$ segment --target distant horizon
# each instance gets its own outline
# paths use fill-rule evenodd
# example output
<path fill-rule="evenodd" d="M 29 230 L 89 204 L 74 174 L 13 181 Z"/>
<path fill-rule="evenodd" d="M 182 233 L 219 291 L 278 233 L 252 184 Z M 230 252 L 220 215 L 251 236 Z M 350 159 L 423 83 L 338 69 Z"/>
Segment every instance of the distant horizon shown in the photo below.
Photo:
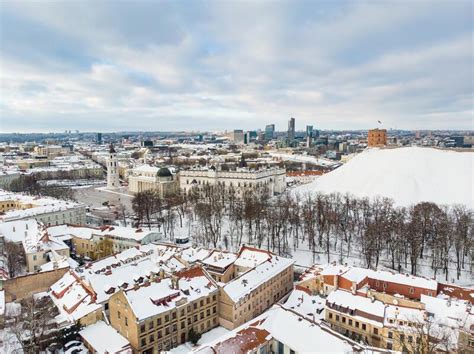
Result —
<path fill-rule="evenodd" d="M 52 134 L 56 135 L 93 134 L 101 133 L 104 134 L 119 134 L 162 133 L 160 134 L 170 133 L 174 134 L 179 133 L 198 134 L 205 133 L 212 134 L 210 133 L 220 134 L 231 133 L 235 129 L 221 130 L 143 130 L 129 130 L 111 131 L 87 130 L 76 132 L 72 128 L 70 133 L 63 131 L 53 131 L 43 132 L 39 131 L 23 132 L 16 131 L 10 132 L 0 132 L 0 135 L 25 135 L 38 134 L 45 135 Z M 390 131 L 413 132 L 467 132 L 474 133 L 474 129 L 405 129 L 379 128 L 357 129 L 318 129 L 315 127 L 316 130 L 326 132 L 326 131 L 333 132 L 366 132 L 372 129 L 386 129 L 389 133 Z M 258 131 L 259 129 L 263 132 L 263 127 L 258 129 L 241 129 L 244 131 Z M 304 133 L 306 129 L 296 129 L 295 133 Z M 275 130 L 275 133 L 286 133 L 288 130 Z M 241 128 L 234 128 L 237 130 Z"/>

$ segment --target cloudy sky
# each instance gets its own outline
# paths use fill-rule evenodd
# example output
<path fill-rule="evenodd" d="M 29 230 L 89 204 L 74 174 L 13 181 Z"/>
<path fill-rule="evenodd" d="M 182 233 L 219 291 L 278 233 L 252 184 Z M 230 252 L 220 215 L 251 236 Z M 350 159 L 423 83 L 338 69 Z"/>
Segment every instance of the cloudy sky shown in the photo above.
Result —
<path fill-rule="evenodd" d="M 62 131 L 66 129 L 78 129 L 82 131 L 258 129 L 275 122 L 278 130 L 284 130 L 290 116 L 296 117 L 298 130 L 308 123 L 322 129 L 361 129 L 374 127 L 380 119 L 386 128 L 413 129 L 473 129 L 473 2 L 456 0 L 444 1 L 267 1 L 169 1 L 67 1 L 0 1 L 1 56 L 0 131 Z"/>

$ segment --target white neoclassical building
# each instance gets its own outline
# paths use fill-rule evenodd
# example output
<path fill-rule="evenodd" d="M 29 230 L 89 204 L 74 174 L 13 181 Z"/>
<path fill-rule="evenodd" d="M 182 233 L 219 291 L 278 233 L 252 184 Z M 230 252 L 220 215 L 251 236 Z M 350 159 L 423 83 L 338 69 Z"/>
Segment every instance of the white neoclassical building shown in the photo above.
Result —
<path fill-rule="evenodd" d="M 178 174 L 173 174 L 167 167 L 158 167 L 147 165 L 142 165 L 131 170 L 128 177 L 129 187 L 129 192 L 134 193 L 142 192 L 148 190 L 155 190 L 159 192 L 161 197 L 167 197 L 176 194 L 179 190 Z"/>
<path fill-rule="evenodd" d="M 281 168 L 263 168 L 256 170 L 245 167 L 240 167 L 230 171 L 224 170 L 215 167 L 203 168 L 180 171 L 180 185 L 181 189 L 188 193 L 193 186 L 206 185 L 215 185 L 219 184 L 229 188 L 232 186 L 240 195 L 244 189 L 254 187 L 261 187 L 265 186 L 268 188 L 270 195 L 274 195 L 282 193 L 286 188 L 286 170 Z"/>

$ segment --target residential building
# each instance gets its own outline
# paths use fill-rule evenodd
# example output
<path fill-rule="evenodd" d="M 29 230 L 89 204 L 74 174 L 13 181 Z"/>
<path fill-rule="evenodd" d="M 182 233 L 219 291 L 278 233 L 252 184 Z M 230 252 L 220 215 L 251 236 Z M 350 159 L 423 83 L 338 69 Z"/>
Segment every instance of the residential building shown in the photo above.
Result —
<path fill-rule="evenodd" d="M 235 271 L 237 276 L 221 287 L 219 305 L 220 311 L 220 324 L 226 328 L 233 329 L 254 318 L 262 313 L 278 301 L 289 292 L 293 287 L 293 268 L 294 260 L 277 256 L 267 251 L 244 247 L 240 251 L 237 259 L 234 263 Z"/>
<path fill-rule="evenodd" d="M 156 229 L 146 229 L 115 226 L 105 226 L 98 228 L 88 226 L 60 225 L 48 228 L 48 232 L 57 237 L 71 239 L 72 249 L 75 255 L 93 260 L 99 259 L 110 255 L 114 253 L 118 253 L 131 248 L 136 247 L 160 240 L 163 235 Z"/>
<path fill-rule="evenodd" d="M 193 350 L 193 352 L 199 354 L 214 353 L 218 354 L 239 353 L 276 353 L 280 354 L 301 353 L 311 353 L 315 352 L 330 353 L 334 352 L 341 353 L 363 353 L 386 352 L 385 350 L 380 350 L 363 345 L 341 335 L 324 324 L 310 319 L 291 309 L 280 304 L 276 304 L 263 314 L 247 322 L 226 334 L 208 343 Z"/>
<path fill-rule="evenodd" d="M 114 328 L 102 321 L 99 321 L 86 327 L 79 332 L 79 334 L 86 347 L 90 353 L 103 353 L 126 354 L 132 354 L 132 350 L 129 341 L 118 333 Z"/>
<path fill-rule="evenodd" d="M 235 277 L 234 264 L 238 256 L 234 253 L 222 251 L 214 250 L 208 256 L 200 262 L 204 266 L 207 271 L 213 278 L 216 282 L 223 283 L 227 283 Z"/>
<path fill-rule="evenodd" d="M 46 225 L 57 225 L 66 223 L 84 225 L 86 221 L 85 205 L 75 202 L 60 200 L 49 197 L 40 197 L 32 196 L 0 190 L 0 221 L 4 222 L 29 219 L 33 218 Z"/>
<path fill-rule="evenodd" d="M 187 341 L 191 329 L 198 333 L 203 333 L 218 326 L 218 301 L 219 291 L 212 278 L 208 276 L 202 268 L 198 266 L 178 272 L 169 278 L 153 277 L 141 285 L 128 290 L 120 290 L 111 297 L 109 303 L 110 323 L 123 336 L 129 341 L 135 353 L 154 353 L 168 350 Z"/>
<path fill-rule="evenodd" d="M 357 267 L 350 267 L 346 265 L 338 265 L 334 263 L 326 265 L 316 265 L 303 274 L 300 284 L 319 293 L 328 294 L 334 290 L 343 289 L 354 292 L 366 287 L 370 288 L 372 291 L 381 292 L 391 295 L 397 294 L 406 298 L 411 299 L 419 300 L 422 294 L 430 296 L 435 296 L 438 292 L 438 284 L 436 280 L 426 278 L 422 277 L 382 270 L 373 270 Z"/>
<path fill-rule="evenodd" d="M 46 269 L 42 267 L 52 261 L 50 265 L 53 269 L 64 267 L 60 264 L 64 260 L 68 260 L 70 255 L 70 249 L 61 239 L 50 235 L 44 225 L 38 222 L 34 219 L 20 220 L 0 223 L 0 234 L 5 237 L 8 241 L 14 242 L 22 245 L 25 253 L 26 265 L 27 272 L 35 272 Z"/>

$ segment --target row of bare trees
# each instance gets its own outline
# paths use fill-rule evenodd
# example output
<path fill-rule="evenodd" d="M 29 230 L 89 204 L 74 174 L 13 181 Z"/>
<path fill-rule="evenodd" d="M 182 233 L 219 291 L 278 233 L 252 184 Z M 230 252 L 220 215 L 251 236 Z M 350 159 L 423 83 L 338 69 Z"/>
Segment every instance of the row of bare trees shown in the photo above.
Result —
<path fill-rule="evenodd" d="M 291 256 L 296 250 L 312 252 L 313 261 L 322 254 L 328 262 L 337 259 L 342 262 L 357 258 L 362 259 L 366 267 L 378 267 L 381 263 L 398 271 L 406 270 L 419 275 L 421 266 L 430 267 L 434 276 L 442 272 L 446 279 L 454 274 L 459 280 L 463 270 L 472 273 L 474 256 L 473 222 L 472 211 L 461 205 L 444 206 L 429 202 L 424 202 L 408 207 L 395 206 L 392 200 L 387 198 L 358 198 L 348 194 L 333 193 L 329 194 L 311 193 L 304 195 L 294 195 L 287 193 L 272 197 L 265 187 L 241 190 L 221 185 L 200 185 L 193 188 L 189 194 L 161 200 L 155 191 L 138 193 L 133 201 L 133 207 L 139 224 L 160 226 L 171 239 L 177 226 L 187 228 L 196 243 L 207 246 L 235 249 L 244 243 L 266 248 L 281 255 Z"/>

